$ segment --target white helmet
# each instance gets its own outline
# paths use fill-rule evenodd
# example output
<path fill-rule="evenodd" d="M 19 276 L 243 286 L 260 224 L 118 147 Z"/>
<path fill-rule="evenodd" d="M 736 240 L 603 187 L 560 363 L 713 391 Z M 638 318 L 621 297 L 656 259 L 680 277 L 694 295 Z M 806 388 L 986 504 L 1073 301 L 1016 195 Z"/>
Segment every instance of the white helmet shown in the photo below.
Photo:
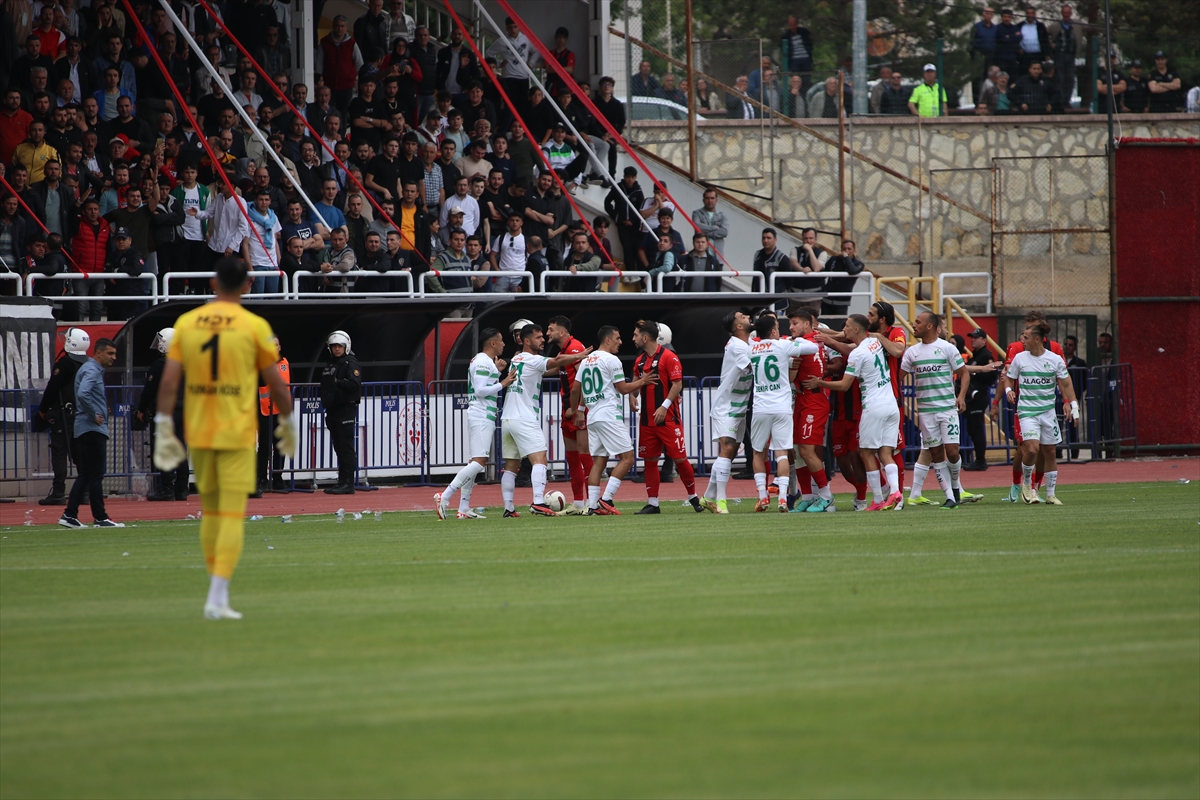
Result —
<path fill-rule="evenodd" d="M 328 337 L 326 343 L 327 347 L 334 345 L 343 345 L 347 352 L 351 352 L 351 340 L 349 335 L 345 331 L 338 330 L 331 333 Z"/>
<path fill-rule="evenodd" d="M 516 335 L 527 325 L 534 324 L 531 320 L 522 318 L 512 323 L 509 328 L 510 334 Z"/>
<path fill-rule="evenodd" d="M 66 331 L 64 339 L 64 351 L 69 354 L 82 355 L 86 354 L 91 342 L 90 336 L 84 329 L 73 327 Z"/>
<path fill-rule="evenodd" d="M 671 328 L 664 323 L 659 322 L 658 325 L 658 333 L 657 344 L 665 347 L 671 344 L 673 335 Z"/>
<path fill-rule="evenodd" d="M 167 327 L 158 332 L 151 344 L 151 349 L 156 349 L 159 353 L 166 354 L 175 334 L 175 329 L 172 327 Z"/>

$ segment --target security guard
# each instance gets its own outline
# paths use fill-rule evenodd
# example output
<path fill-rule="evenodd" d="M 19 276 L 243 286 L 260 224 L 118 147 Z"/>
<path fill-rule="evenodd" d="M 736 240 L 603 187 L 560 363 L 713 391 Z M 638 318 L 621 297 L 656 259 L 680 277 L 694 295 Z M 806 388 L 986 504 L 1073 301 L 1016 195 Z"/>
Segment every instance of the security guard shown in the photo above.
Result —
<path fill-rule="evenodd" d="M 338 466 L 338 483 L 336 487 L 324 489 L 327 494 L 355 494 L 354 484 L 356 468 L 355 431 L 358 404 L 360 400 L 362 380 L 360 366 L 351 349 L 351 341 L 349 335 L 343 331 L 334 331 L 326 341 L 332 358 L 322 372 L 319 393 L 326 412 L 326 423 L 337 458 Z"/>
<path fill-rule="evenodd" d="M 987 413 L 991 400 L 990 389 L 997 381 L 999 374 L 994 367 L 995 360 L 987 345 L 987 335 L 982 329 L 977 328 L 969 334 L 968 345 L 972 352 L 966 363 L 970 372 L 970 381 L 966 403 L 967 427 L 974 449 L 974 460 L 962 468 L 969 471 L 986 471 L 988 467 L 986 459 L 987 442 L 986 437 Z"/>
<path fill-rule="evenodd" d="M 144 427 L 148 424 L 152 427 L 157 408 L 157 399 L 161 377 L 166 365 L 166 353 L 175 334 L 174 328 L 168 327 L 159 331 L 150 347 L 161 354 L 148 371 L 136 414 L 137 423 Z M 187 501 L 190 478 L 190 469 L 186 457 L 176 469 L 168 472 L 158 470 L 159 478 L 157 490 L 146 498 L 151 501 Z M 180 392 L 173 413 L 176 436 L 184 443 L 184 430 L 183 411 L 184 393 Z M 151 427 L 152 437 L 156 429 Z"/>
<path fill-rule="evenodd" d="M 259 402 L 260 406 L 258 456 L 258 496 L 267 491 L 286 492 L 283 475 L 284 456 L 274 448 L 274 435 L 278 422 L 279 410 L 271 400 L 268 387 L 264 384 L 259 386 Z M 274 341 L 279 360 L 276 366 L 285 384 L 290 386 L 290 369 L 288 360 L 282 357 L 279 339 L 275 336 Z"/>
<path fill-rule="evenodd" d="M 77 460 L 73 434 L 73 419 L 75 406 L 74 387 L 75 376 L 79 369 L 87 360 L 87 351 L 90 345 L 90 335 L 82 329 L 72 327 L 65 333 L 64 354 L 56 361 L 51 377 L 47 383 L 38 411 L 38 418 L 35 422 L 35 430 L 49 430 L 53 481 L 52 488 L 48 496 L 39 501 L 39 505 L 66 505 L 66 483 L 69 468 L 68 457 L 72 463 Z"/>

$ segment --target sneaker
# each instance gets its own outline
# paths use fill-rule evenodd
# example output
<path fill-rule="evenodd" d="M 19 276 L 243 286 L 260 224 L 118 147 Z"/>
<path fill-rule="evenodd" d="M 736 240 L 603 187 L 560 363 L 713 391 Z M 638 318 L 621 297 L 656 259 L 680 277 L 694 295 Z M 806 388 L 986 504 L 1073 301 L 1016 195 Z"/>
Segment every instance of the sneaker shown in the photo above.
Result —
<path fill-rule="evenodd" d="M 514 510 L 508 510 L 506 509 L 503 514 L 503 518 L 520 518 L 520 513 Z"/>
<path fill-rule="evenodd" d="M 474 519 L 487 519 L 484 515 L 478 513 L 472 510 L 466 511 L 457 511 L 457 520 Z"/>
<path fill-rule="evenodd" d="M 959 503 L 952 499 L 947 499 L 939 508 L 943 510 L 951 510 L 959 508 Z"/>
<path fill-rule="evenodd" d="M 814 499 L 809 499 L 807 500 L 802 500 L 793 506 L 793 511 L 796 513 L 803 513 L 807 511 L 815 501 Z"/>
<path fill-rule="evenodd" d="M 789 512 L 785 497 L 780 497 L 780 498 L 777 504 L 777 511 L 785 514 Z"/>
<path fill-rule="evenodd" d="M 704 509 L 701 504 L 698 496 L 694 496 L 689 498 L 689 502 L 693 508 L 696 513 L 700 513 L 704 511 Z"/>
<path fill-rule="evenodd" d="M 206 620 L 221 620 L 225 619 L 232 620 L 238 620 L 242 619 L 243 615 L 228 606 L 219 606 L 211 605 L 205 605 L 203 615 Z"/>
<path fill-rule="evenodd" d="M 727 500 L 718 500 L 716 503 L 716 509 L 715 513 L 722 515 L 727 515 L 730 513 L 727 504 Z"/>
<path fill-rule="evenodd" d="M 852 503 L 852 507 L 854 512 L 859 512 L 867 510 L 869 503 L 865 500 L 860 500 L 855 498 Z"/>
<path fill-rule="evenodd" d="M 586 508 L 581 508 L 570 502 L 562 511 L 558 512 L 557 516 L 581 516 L 586 514 Z"/>
<path fill-rule="evenodd" d="M 873 502 L 864 509 L 863 510 L 867 512 L 874 512 L 879 511 L 884 509 L 884 505 L 886 501 L 881 501 L 877 502 Z"/>
<path fill-rule="evenodd" d="M 769 510 L 769 498 L 762 498 L 757 501 L 754 509 L 755 513 L 760 513 Z"/>
<path fill-rule="evenodd" d="M 768 495 L 777 495 L 779 492 L 779 488 L 774 483 L 768 484 Z"/>
<path fill-rule="evenodd" d="M 901 510 L 902 508 L 903 495 L 899 492 L 893 492 L 881 505 L 881 510 Z"/>
<path fill-rule="evenodd" d="M 110 519 L 96 520 L 92 527 L 95 528 L 124 528 L 126 524 L 117 522 Z"/>
<path fill-rule="evenodd" d="M 809 504 L 806 510 L 806 513 L 823 513 L 832 507 L 832 502 L 822 497 L 817 497 Z"/>
<path fill-rule="evenodd" d="M 699 505 L 701 510 L 706 510 L 713 513 L 722 513 L 718 502 L 705 497 L 698 498 Z"/>
<path fill-rule="evenodd" d="M 647 504 L 634 515 L 639 515 L 660 514 L 661 510 L 658 506 Z"/>
<path fill-rule="evenodd" d="M 530 504 L 529 509 L 532 514 L 542 516 L 548 516 L 553 517 L 557 515 L 547 504 Z"/>
<path fill-rule="evenodd" d="M 621 513 L 616 507 L 612 500 L 600 498 L 598 507 L 599 513 L 609 515 L 621 515 Z"/>
<path fill-rule="evenodd" d="M 1021 501 L 1021 488 L 1017 485 L 1011 485 L 1007 498 L 1002 498 L 1002 502 L 1017 503 Z"/>
<path fill-rule="evenodd" d="M 960 493 L 960 502 L 971 503 L 978 502 L 983 499 L 984 495 L 970 492 L 964 489 Z"/>
<path fill-rule="evenodd" d="M 588 508 L 584 513 L 585 516 L 590 516 L 603 515 L 598 508 Z"/>
<path fill-rule="evenodd" d="M 87 527 L 87 526 L 74 517 L 70 517 L 64 514 L 58 521 L 59 525 L 66 528 L 77 529 L 82 529 Z"/>
<path fill-rule="evenodd" d="M 442 505 L 442 493 L 439 492 L 434 495 L 435 510 L 438 519 L 444 521 L 446 518 L 447 509 Z"/>
<path fill-rule="evenodd" d="M 1032 486 L 1027 486 L 1023 485 L 1020 489 L 1020 496 L 1022 501 L 1026 504 L 1033 504 L 1039 502 L 1039 499 L 1036 492 Z"/>
<path fill-rule="evenodd" d="M 897 493 L 898 499 L 893 509 L 895 511 L 900 511 L 904 509 L 906 502 L 904 497 L 902 491 Z"/>
<path fill-rule="evenodd" d="M 67 502 L 67 496 L 63 493 L 56 494 L 52 493 L 38 501 L 38 504 L 42 506 L 65 506 Z"/>
<path fill-rule="evenodd" d="M 1044 502 L 1047 504 L 1059 506 L 1065 505 L 1054 495 L 1048 494 Z"/>
<path fill-rule="evenodd" d="M 918 495 L 914 497 L 910 495 L 908 501 L 909 505 L 922 506 L 931 506 L 936 504 L 923 495 Z"/>

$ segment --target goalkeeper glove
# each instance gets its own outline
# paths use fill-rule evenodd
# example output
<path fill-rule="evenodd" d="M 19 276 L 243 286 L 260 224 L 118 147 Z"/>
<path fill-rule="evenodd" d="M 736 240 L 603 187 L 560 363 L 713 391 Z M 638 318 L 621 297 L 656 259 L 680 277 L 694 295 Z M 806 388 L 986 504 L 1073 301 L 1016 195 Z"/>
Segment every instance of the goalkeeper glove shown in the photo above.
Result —
<path fill-rule="evenodd" d="M 176 436 L 173 417 L 169 414 L 160 413 L 156 414 L 154 420 L 155 426 L 153 460 L 156 467 L 165 472 L 169 472 L 175 469 L 186 460 L 186 452 L 184 446 Z"/>
<path fill-rule="evenodd" d="M 1071 401 L 1069 406 L 1071 418 L 1075 421 L 1081 420 L 1081 414 L 1078 400 Z"/>
<path fill-rule="evenodd" d="M 298 427 L 292 415 L 286 415 L 280 414 L 278 420 L 278 424 L 275 435 L 278 445 L 278 451 L 286 457 L 293 458 L 296 454 L 298 446 Z"/>

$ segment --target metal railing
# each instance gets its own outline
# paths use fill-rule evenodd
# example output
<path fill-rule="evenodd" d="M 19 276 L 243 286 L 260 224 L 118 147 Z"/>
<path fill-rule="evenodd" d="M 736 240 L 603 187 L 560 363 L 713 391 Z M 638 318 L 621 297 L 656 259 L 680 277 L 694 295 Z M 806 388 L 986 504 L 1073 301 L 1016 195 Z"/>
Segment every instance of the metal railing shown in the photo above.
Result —
<path fill-rule="evenodd" d="M 540 293 L 570 294 L 585 293 L 590 294 L 599 290 L 599 283 L 602 279 L 623 278 L 638 278 L 644 281 L 643 291 L 649 291 L 651 274 L 647 271 L 635 271 L 601 270 L 575 273 L 569 270 L 544 270 L 540 276 Z M 564 291 L 547 290 L 547 283 L 548 279 L 572 279 L 582 282 L 594 278 L 597 282 L 597 289 L 579 292 L 568 289 Z"/>
<path fill-rule="evenodd" d="M 20 274 L 13 272 L 0 272 L 0 281 L 13 281 L 16 285 L 16 296 L 24 296 L 25 292 L 24 283 L 21 278 Z"/>
<path fill-rule="evenodd" d="M 985 302 L 984 314 L 992 314 L 992 273 L 980 272 L 947 272 L 938 274 L 936 282 L 936 292 L 934 296 L 934 306 L 938 307 L 937 298 L 945 300 L 952 299 L 961 306 L 965 305 L 964 300 L 983 298 Z M 947 280 L 953 281 L 960 280 L 984 280 L 987 288 L 982 292 L 957 292 L 947 293 L 945 286 Z"/>
<path fill-rule="evenodd" d="M 326 298 L 342 292 L 305 291 L 301 287 L 301 279 L 320 279 L 325 277 L 340 278 L 349 277 L 358 278 L 363 277 L 399 279 L 408 287 L 404 289 L 377 290 L 373 289 L 368 294 L 380 297 L 397 297 L 410 298 L 414 296 L 412 273 L 407 270 L 390 270 L 381 272 L 373 270 L 352 270 L 345 272 L 335 272 L 325 273 L 318 271 L 297 270 L 292 275 L 293 284 L 291 296 L 295 299 L 303 299 Z"/>
<path fill-rule="evenodd" d="M 677 271 L 668 274 L 664 273 L 656 276 L 656 291 L 661 293 L 669 291 L 674 294 L 701 295 L 717 294 L 721 292 L 711 292 L 688 290 L 673 291 L 664 289 L 664 284 L 667 279 L 687 283 L 702 283 L 706 280 L 712 278 L 717 279 L 732 278 L 736 280 L 750 280 L 749 292 L 761 291 L 765 281 L 765 276 L 760 272 L 752 271 L 724 270 L 707 272 Z M 741 292 L 747 290 L 739 285 Z"/>
<path fill-rule="evenodd" d="M 89 302 L 96 301 L 136 302 L 145 301 L 154 306 L 159 300 L 157 276 L 146 272 L 139 276 L 132 276 L 115 273 L 94 273 L 88 274 L 69 272 L 63 272 L 53 275 L 38 273 L 31 273 L 25 276 L 25 296 L 35 296 L 34 287 L 37 280 L 66 280 L 74 282 L 98 280 L 138 281 L 149 284 L 150 293 L 143 295 L 112 295 L 106 294 L 102 296 L 76 295 L 65 295 L 48 298 L 57 301 Z"/>
<path fill-rule="evenodd" d="M 420 274 L 418 296 L 423 297 L 442 294 L 433 292 L 427 291 L 427 280 L 430 276 L 439 278 L 444 277 L 448 278 L 473 279 L 484 278 L 489 281 L 494 281 L 500 278 L 522 277 L 522 287 L 527 287 L 526 292 L 535 294 L 535 273 L 528 271 L 495 271 L 475 272 L 453 271 L 445 272 L 433 270 Z"/>
<path fill-rule="evenodd" d="M 278 278 L 281 282 L 281 290 L 274 292 L 255 292 L 252 296 L 256 298 L 262 297 L 269 298 L 288 299 L 290 295 L 288 274 L 282 270 L 251 270 L 248 274 L 248 278 Z M 216 276 L 216 272 L 208 271 L 187 271 L 185 272 L 169 272 L 163 275 L 163 301 L 169 300 L 171 296 L 170 289 L 171 283 L 191 279 L 208 279 Z"/>
<path fill-rule="evenodd" d="M 855 275 L 845 272 L 816 272 L 810 273 L 788 272 L 772 272 L 768 282 L 768 292 L 776 293 L 784 290 L 776 286 L 779 281 L 787 283 L 803 281 L 821 282 L 821 288 L 812 292 L 847 298 L 847 304 L 852 296 L 867 296 L 871 301 L 875 299 L 877 288 L 877 280 L 872 272 L 864 271 Z M 831 291 L 826 287 L 828 278 L 855 278 L 854 289 L 850 290 L 835 289 Z M 865 280 L 868 287 L 864 290 L 858 288 L 860 282 Z M 881 282 L 888 279 L 877 279 Z"/>

